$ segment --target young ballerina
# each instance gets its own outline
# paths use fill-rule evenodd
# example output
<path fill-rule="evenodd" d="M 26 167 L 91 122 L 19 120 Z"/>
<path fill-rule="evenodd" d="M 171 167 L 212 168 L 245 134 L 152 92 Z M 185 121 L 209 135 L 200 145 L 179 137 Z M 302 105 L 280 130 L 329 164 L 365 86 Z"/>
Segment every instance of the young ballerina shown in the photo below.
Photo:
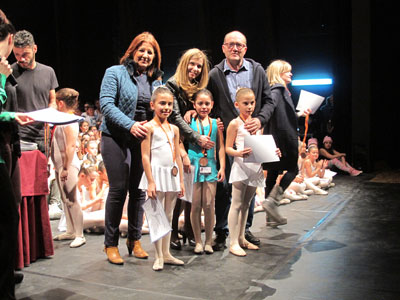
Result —
<path fill-rule="evenodd" d="M 228 225 L 230 237 L 230 246 L 229 251 L 233 254 L 239 256 L 245 256 L 246 252 L 242 248 L 256 250 L 260 248 L 245 239 L 245 228 L 250 202 L 255 194 L 257 187 L 265 187 L 265 180 L 262 167 L 260 163 L 244 163 L 243 158 L 248 156 L 252 152 L 251 148 L 244 148 L 244 136 L 251 134 L 244 128 L 245 122 L 251 117 L 255 107 L 255 96 L 253 91 L 248 88 L 242 88 L 237 91 L 236 96 L 235 106 L 239 111 L 240 115 L 229 123 L 227 130 L 226 141 L 226 153 L 234 157 L 234 161 L 231 170 L 229 181 L 232 185 L 232 201 L 228 216 Z M 261 130 L 256 133 L 261 135 Z"/>
<path fill-rule="evenodd" d="M 77 186 L 78 174 L 80 167 L 80 162 L 76 153 L 76 142 L 78 138 L 79 130 L 78 122 L 66 125 L 57 125 L 54 132 L 51 147 L 51 156 L 54 166 L 56 179 L 60 190 L 65 216 L 67 228 L 66 232 L 54 237 L 54 240 L 73 240 L 70 245 L 71 248 L 75 248 L 85 244 L 86 240 L 83 234 L 83 216 L 80 204 L 77 198 Z M 79 93 L 73 89 L 65 88 L 56 92 L 56 99 L 57 109 L 62 112 L 73 114 L 78 101 Z"/>
<path fill-rule="evenodd" d="M 332 177 L 325 177 L 325 170 L 329 163 L 325 160 L 321 160 L 317 161 L 319 154 L 318 146 L 315 144 L 311 144 L 308 148 L 308 155 L 306 159 L 303 164 L 302 174 L 304 177 L 305 181 L 310 183 L 321 188 L 326 188 L 331 187 Z M 320 189 L 319 190 L 315 190 L 315 194 L 320 194 L 325 195 L 329 193 Z"/>
<path fill-rule="evenodd" d="M 141 147 L 144 172 L 138 188 L 146 190 L 148 198 L 157 199 L 162 203 L 169 222 L 171 223 L 174 208 L 177 197 L 182 197 L 184 194 L 184 189 L 182 163 L 180 156 L 179 145 L 179 129 L 174 125 L 169 124 L 167 118 L 171 113 L 173 106 L 173 96 L 170 90 L 165 87 L 159 87 L 154 90 L 150 103 L 150 106 L 153 111 L 155 116 L 152 120 L 145 124 L 148 133 L 142 142 Z M 164 264 L 183 265 L 183 261 L 176 258 L 171 255 L 169 250 L 171 233 L 168 234 L 154 243 L 155 249 L 155 260 L 153 266 L 153 270 L 157 271 L 162 270 Z"/>
<path fill-rule="evenodd" d="M 214 104 L 211 92 L 206 89 L 202 89 L 195 94 L 193 98 L 194 100 L 193 104 L 198 117 L 192 119 L 190 127 L 201 135 L 209 136 L 212 142 L 214 142 L 215 146 L 207 150 L 194 143 L 190 143 L 188 153 L 191 165 L 195 167 L 194 181 L 191 212 L 191 221 L 196 245 L 193 251 L 197 254 L 205 253 L 209 254 L 213 254 L 212 243 L 212 236 L 215 220 L 215 197 L 217 181 L 222 182 L 225 177 L 225 155 L 223 133 L 218 128 L 216 119 L 209 118 L 209 116 Z M 201 217 L 202 209 L 204 212 L 205 240 L 204 250 L 201 236 Z M 218 150 L 219 164 L 220 167 L 218 171 L 216 156 Z"/>

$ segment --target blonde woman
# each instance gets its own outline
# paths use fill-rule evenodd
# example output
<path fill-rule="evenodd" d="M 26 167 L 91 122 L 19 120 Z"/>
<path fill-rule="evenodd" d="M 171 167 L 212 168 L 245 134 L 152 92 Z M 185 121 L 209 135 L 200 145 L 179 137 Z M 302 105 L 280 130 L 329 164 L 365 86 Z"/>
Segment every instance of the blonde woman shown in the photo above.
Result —
<path fill-rule="evenodd" d="M 297 113 L 294 106 L 288 86 L 291 82 L 292 74 L 292 68 L 290 64 L 283 60 L 274 60 L 267 68 L 266 73 L 271 89 L 271 95 L 275 107 L 272 115 L 264 130 L 264 134 L 272 134 L 279 149 L 282 156 L 279 162 L 269 163 L 264 164 L 264 168 L 267 172 L 265 194 L 266 198 L 262 204 L 268 215 L 275 221 L 277 225 L 282 225 L 287 223 L 286 218 L 281 217 L 277 209 L 279 202 L 283 195 L 283 193 L 293 180 L 298 174 L 298 147 L 297 118 L 301 115 L 308 114 L 309 111 Z M 286 172 L 280 180 L 279 184 L 275 184 L 279 174 L 286 169 Z"/>

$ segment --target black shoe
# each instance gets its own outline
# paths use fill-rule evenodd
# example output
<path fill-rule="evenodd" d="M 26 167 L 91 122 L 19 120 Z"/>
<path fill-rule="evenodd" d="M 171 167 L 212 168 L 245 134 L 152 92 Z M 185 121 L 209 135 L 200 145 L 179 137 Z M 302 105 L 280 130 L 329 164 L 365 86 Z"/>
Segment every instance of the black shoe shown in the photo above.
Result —
<path fill-rule="evenodd" d="M 192 247 L 195 247 L 196 245 L 196 241 L 195 243 L 194 237 L 189 237 L 185 235 L 187 234 L 183 234 L 183 243 L 185 246 L 186 242 L 187 241 L 188 241 L 188 245 Z"/>
<path fill-rule="evenodd" d="M 15 273 L 14 271 L 14 278 L 15 284 L 18 284 L 22 282 L 24 277 L 24 274 L 22 273 Z"/>
<path fill-rule="evenodd" d="M 226 236 L 224 235 L 217 235 L 213 243 L 212 247 L 214 251 L 223 251 L 226 247 Z"/>
<path fill-rule="evenodd" d="M 172 240 L 170 241 L 170 245 L 171 249 L 177 250 L 181 250 L 182 246 L 181 241 L 178 239 L 174 240 Z"/>
<path fill-rule="evenodd" d="M 247 230 L 245 233 L 245 239 L 249 242 L 255 245 L 260 245 L 260 239 L 254 236 L 250 231 L 251 230 Z"/>
<path fill-rule="evenodd" d="M 194 238 L 190 238 L 188 241 L 189 246 L 194 247 L 196 246 L 196 242 L 195 242 Z"/>

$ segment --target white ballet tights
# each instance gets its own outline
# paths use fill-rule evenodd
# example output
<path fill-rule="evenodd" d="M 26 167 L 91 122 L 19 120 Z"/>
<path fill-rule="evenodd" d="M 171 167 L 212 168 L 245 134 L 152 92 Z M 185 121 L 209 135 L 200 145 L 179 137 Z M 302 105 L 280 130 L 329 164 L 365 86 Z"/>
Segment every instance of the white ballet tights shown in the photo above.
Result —
<path fill-rule="evenodd" d="M 234 182 L 232 185 L 232 200 L 228 216 L 228 223 L 230 239 L 230 247 L 237 247 L 244 243 L 245 237 L 245 229 L 250 203 L 256 191 L 256 187 L 249 186 L 241 182 Z"/>
<path fill-rule="evenodd" d="M 168 220 L 171 225 L 173 213 L 177 197 L 177 192 L 157 192 L 157 197 L 163 206 Z M 163 262 L 165 258 L 171 258 L 172 256 L 170 253 L 170 244 L 171 232 L 162 238 L 158 240 L 154 243 L 155 249 L 155 259 Z"/>
<path fill-rule="evenodd" d="M 78 169 L 74 167 L 70 166 L 68 169 L 68 176 L 66 181 L 61 181 L 59 175 L 57 171 L 55 173 L 61 196 L 63 204 L 63 208 L 66 220 L 67 228 L 67 233 L 73 234 L 77 237 L 83 237 L 83 215 L 81 207 L 79 202 L 77 198 L 77 187 Z"/>

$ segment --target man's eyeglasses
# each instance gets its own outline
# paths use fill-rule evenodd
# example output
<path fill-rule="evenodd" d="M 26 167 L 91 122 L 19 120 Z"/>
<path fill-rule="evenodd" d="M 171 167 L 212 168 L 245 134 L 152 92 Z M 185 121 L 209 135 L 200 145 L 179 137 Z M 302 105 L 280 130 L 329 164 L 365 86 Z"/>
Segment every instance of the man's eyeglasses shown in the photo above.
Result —
<path fill-rule="evenodd" d="M 238 51 L 239 49 L 239 51 L 243 49 L 243 48 L 247 46 L 244 44 L 239 43 L 235 43 L 231 42 L 233 43 L 224 43 L 225 46 L 230 50 L 234 49 L 235 45 Z"/>

